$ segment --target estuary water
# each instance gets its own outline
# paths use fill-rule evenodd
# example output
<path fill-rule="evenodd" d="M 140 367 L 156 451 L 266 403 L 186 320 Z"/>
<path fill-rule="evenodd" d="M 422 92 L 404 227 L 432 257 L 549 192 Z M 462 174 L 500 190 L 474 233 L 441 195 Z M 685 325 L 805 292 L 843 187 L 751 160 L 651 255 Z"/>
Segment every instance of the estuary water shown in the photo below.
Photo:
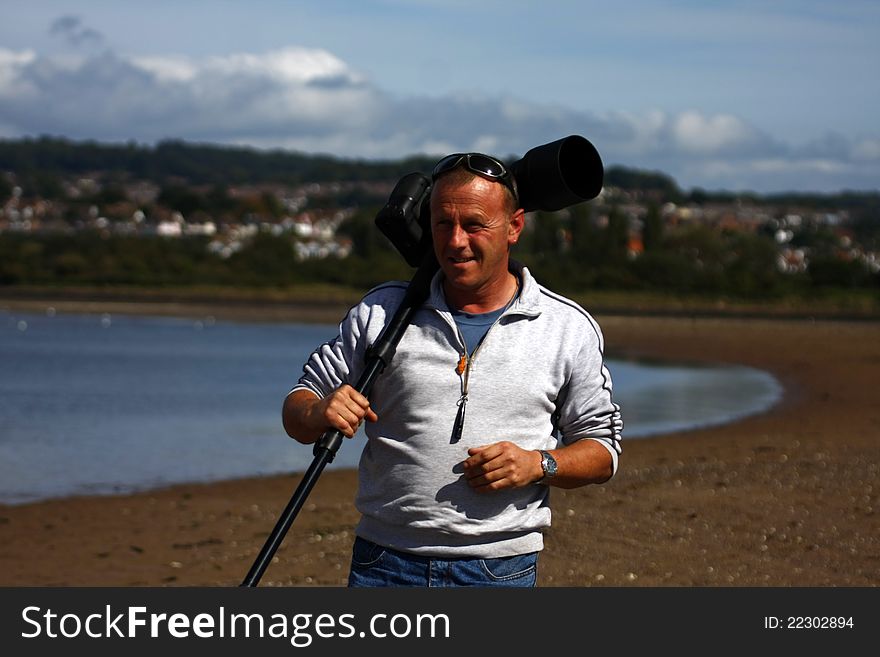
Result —
<path fill-rule="evenodd" d="M 199 482 L 302 471 L 312 462 L 312 450 L 286 437 L 279 420 L 282 399 L 301 373 L 302 364 L 314 347 L 333 337 L 337 327 L 325 325 L 226 322 L 207 317 L 196 319 L 56 313 L 51 308 L 41 315 L 0 311 L 0 503 L 13 504 L 73 495 L 130 492 L 186 482 Z M 673 367 L 609 360 L 615 399 L 622 407 L 625 440 L 728 422 L 769 408 L 781 398 L 781 388 L 770 374 L 745 367 Z M 356 467 L 360 452 L 359 445 L 346 441 L 326 469 Z"/>

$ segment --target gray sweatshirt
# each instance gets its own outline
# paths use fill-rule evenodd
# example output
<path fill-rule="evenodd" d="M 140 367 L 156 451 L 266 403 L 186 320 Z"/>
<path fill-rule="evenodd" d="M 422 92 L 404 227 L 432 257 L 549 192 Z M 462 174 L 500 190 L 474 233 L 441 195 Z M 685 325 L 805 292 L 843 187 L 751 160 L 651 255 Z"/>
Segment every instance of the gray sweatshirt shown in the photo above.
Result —
<path fill-rule="evenodd" d="M 393 360 L 375 382 L 369 399 L 380 420 L 365 424 L 367 439 L 360 460 L 356 506 L 362 516 L 355 533 L 375 543 L 407 552 L 445 557 L 493 558 L 542 550 L 542 530 L 550 525 L 549 486 L 537 485 L 488 493 L 476 493 L 463 481 L 461 464 L 469 448 L 507 440 L 529 450 L 550 449 L 582 439 L 594 439 L 608 449 L 617 470 L 622 424 L 619 406 L 612 401 L 612 381 L 604 362 L 602 333 L 593 318 L 577 304 L 538 285 L 524 266 L 510 263 L 522 282 L 521 294 L 492 327 L 463 370 L 458 366 L 466 348 L 443 295 L 440 271 L 432 281 L 430 296 L 404 333 Z M 354 384 L 363 368 L 365 349 L 376 340 L 402 300 L 407 283 L 388 283 L 372 290 L 344 317 L 337 338 L 317 348 L 303 367 L 303 375 L 292 391 L 306 388 L 322 398 L 344 383 Z M 460 405 L 466 410 L 461 421 Z"/>

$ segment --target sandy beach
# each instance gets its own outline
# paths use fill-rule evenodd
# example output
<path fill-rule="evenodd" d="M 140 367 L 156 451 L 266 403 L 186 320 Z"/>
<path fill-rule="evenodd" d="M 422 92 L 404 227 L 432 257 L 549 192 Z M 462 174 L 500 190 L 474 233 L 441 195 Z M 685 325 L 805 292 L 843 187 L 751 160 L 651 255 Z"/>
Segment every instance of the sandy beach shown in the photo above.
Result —
<path fill-rule="evenodd" d="M 619 474 L 605 485 L 552 493 L 553 522 L 540 563 L 539 586 L 877 586 L 880 580 L 880 322 L 858 321 L 615 316 L 599 314 L 610 356 L 662 361 L 743 364 L 771 372 L 786 390 L 782 402 L 770 411 L 724 426 L 625 442 Z M 0 506 L 0 586 L 237 586 L 243 579 L 299 481 L 298 473 L 285 476 L 181 486 L 131 495 L 64 499 L 17 506 Z M 356 472 L 328 471 L 322 475 L 262 579 L 261 586 L 344 585 L 357 513 L 353 507 Z M 187 309 L 139 305 L 136 311 L 187 314 Z M 266 320 L 302 320 L 300 315 L 273 310 Z M 260 312 L 236 307 L 233 312 L 258 320 Z M 210 311 L 223 318 L 223 308 Z M 285 439 L 279 420 L 279 441 Z"/>

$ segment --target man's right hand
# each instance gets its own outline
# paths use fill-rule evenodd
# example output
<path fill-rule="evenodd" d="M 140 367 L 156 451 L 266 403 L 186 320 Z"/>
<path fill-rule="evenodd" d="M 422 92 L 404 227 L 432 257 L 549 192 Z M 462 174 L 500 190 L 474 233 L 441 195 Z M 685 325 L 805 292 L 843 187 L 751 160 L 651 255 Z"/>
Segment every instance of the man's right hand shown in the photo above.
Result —
<path fill-rule="evenodd" d="M 313 443 L 329 429 L 336 429 L 349 438 L 355 434 L 361 422 L 365 419 L 372 422 L 379 418 L 372 409 L 368 399 L 348 384 L 344 384 L 324 398 L 319 398 L 309 390 L 299 390 L 287 396 L 282 409 L 282 417 L 284 428 L 290 436 L 302 443 Z"/>

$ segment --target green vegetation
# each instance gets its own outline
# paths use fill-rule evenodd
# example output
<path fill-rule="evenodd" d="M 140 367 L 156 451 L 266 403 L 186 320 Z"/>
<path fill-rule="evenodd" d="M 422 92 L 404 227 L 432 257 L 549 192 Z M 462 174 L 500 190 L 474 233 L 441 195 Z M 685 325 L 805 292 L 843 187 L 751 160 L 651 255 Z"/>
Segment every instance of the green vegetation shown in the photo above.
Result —
<path fill-rule="evenodd" d="M 261 297 L 308 298 L 307 289 L 321 289 L 319 296 L 346 299 L 388 279 L 408 279 L 413 272 L 372 222 L 394 183 L 407 171 L 429 171 L 432 162 L 417 158 L 395 162 L 360 162 L 282 152 L 165 142 L 153 147 L 70 142 L 46 138 L 0 143 L 0 258 L 0 289 L 53 288 L 199 291 L 217 296 L 236 290 Z M 880 193 L 848 192 L 836 195 L 798 194 L 767 196 L 682 190 L 663 173 L 609 167 L 602 197 L 557 213 L 531 213 L 515 254 L 543 283 L 588 305 L 621 309 L 737 310 L 784 309 L 801 312 L 810 307 L 862 314 L 880 311 Z M 309 222 L 325 222 L 331 235 L 319 238 L 295 231 L 295 222 L 307 216 Z M 211 226 L 211 230 L 162 234 L 157 227 L 167 220 L 179 226 Z M 315 255 L 302 249 L 321 240 L 342 248 Z"/>
<path fill-rule="evenodd" d="M 63 177 L 71 175 L 92 175 L 96 172 L 113 172 L 122 178 L 152 181 L 160 184 L 175 180 L 184 180 L 191 185 L 210 185 L 251 184 L 273 182 L 289 184 L 342 181 L 381 181 L 394 180 L 413 170 L 429 170 L 434 162 L 428 158 L 413 158 L 390 162 L 367 162 L 356 160 L 344 160 L 327 156 L 314 156 L 279 150 L 262 151 L 251 148 L 193 144 L 175 140 L 163 141 L 152 147 L 130 143 L 119 145 L 90 142 L 74 142 L 61 138 L 42 137 L 38 139 L 0 140 L 0 170 L 13 171 L 42 191 L 50 191 L 51 181 L 59 183 Z"/>

